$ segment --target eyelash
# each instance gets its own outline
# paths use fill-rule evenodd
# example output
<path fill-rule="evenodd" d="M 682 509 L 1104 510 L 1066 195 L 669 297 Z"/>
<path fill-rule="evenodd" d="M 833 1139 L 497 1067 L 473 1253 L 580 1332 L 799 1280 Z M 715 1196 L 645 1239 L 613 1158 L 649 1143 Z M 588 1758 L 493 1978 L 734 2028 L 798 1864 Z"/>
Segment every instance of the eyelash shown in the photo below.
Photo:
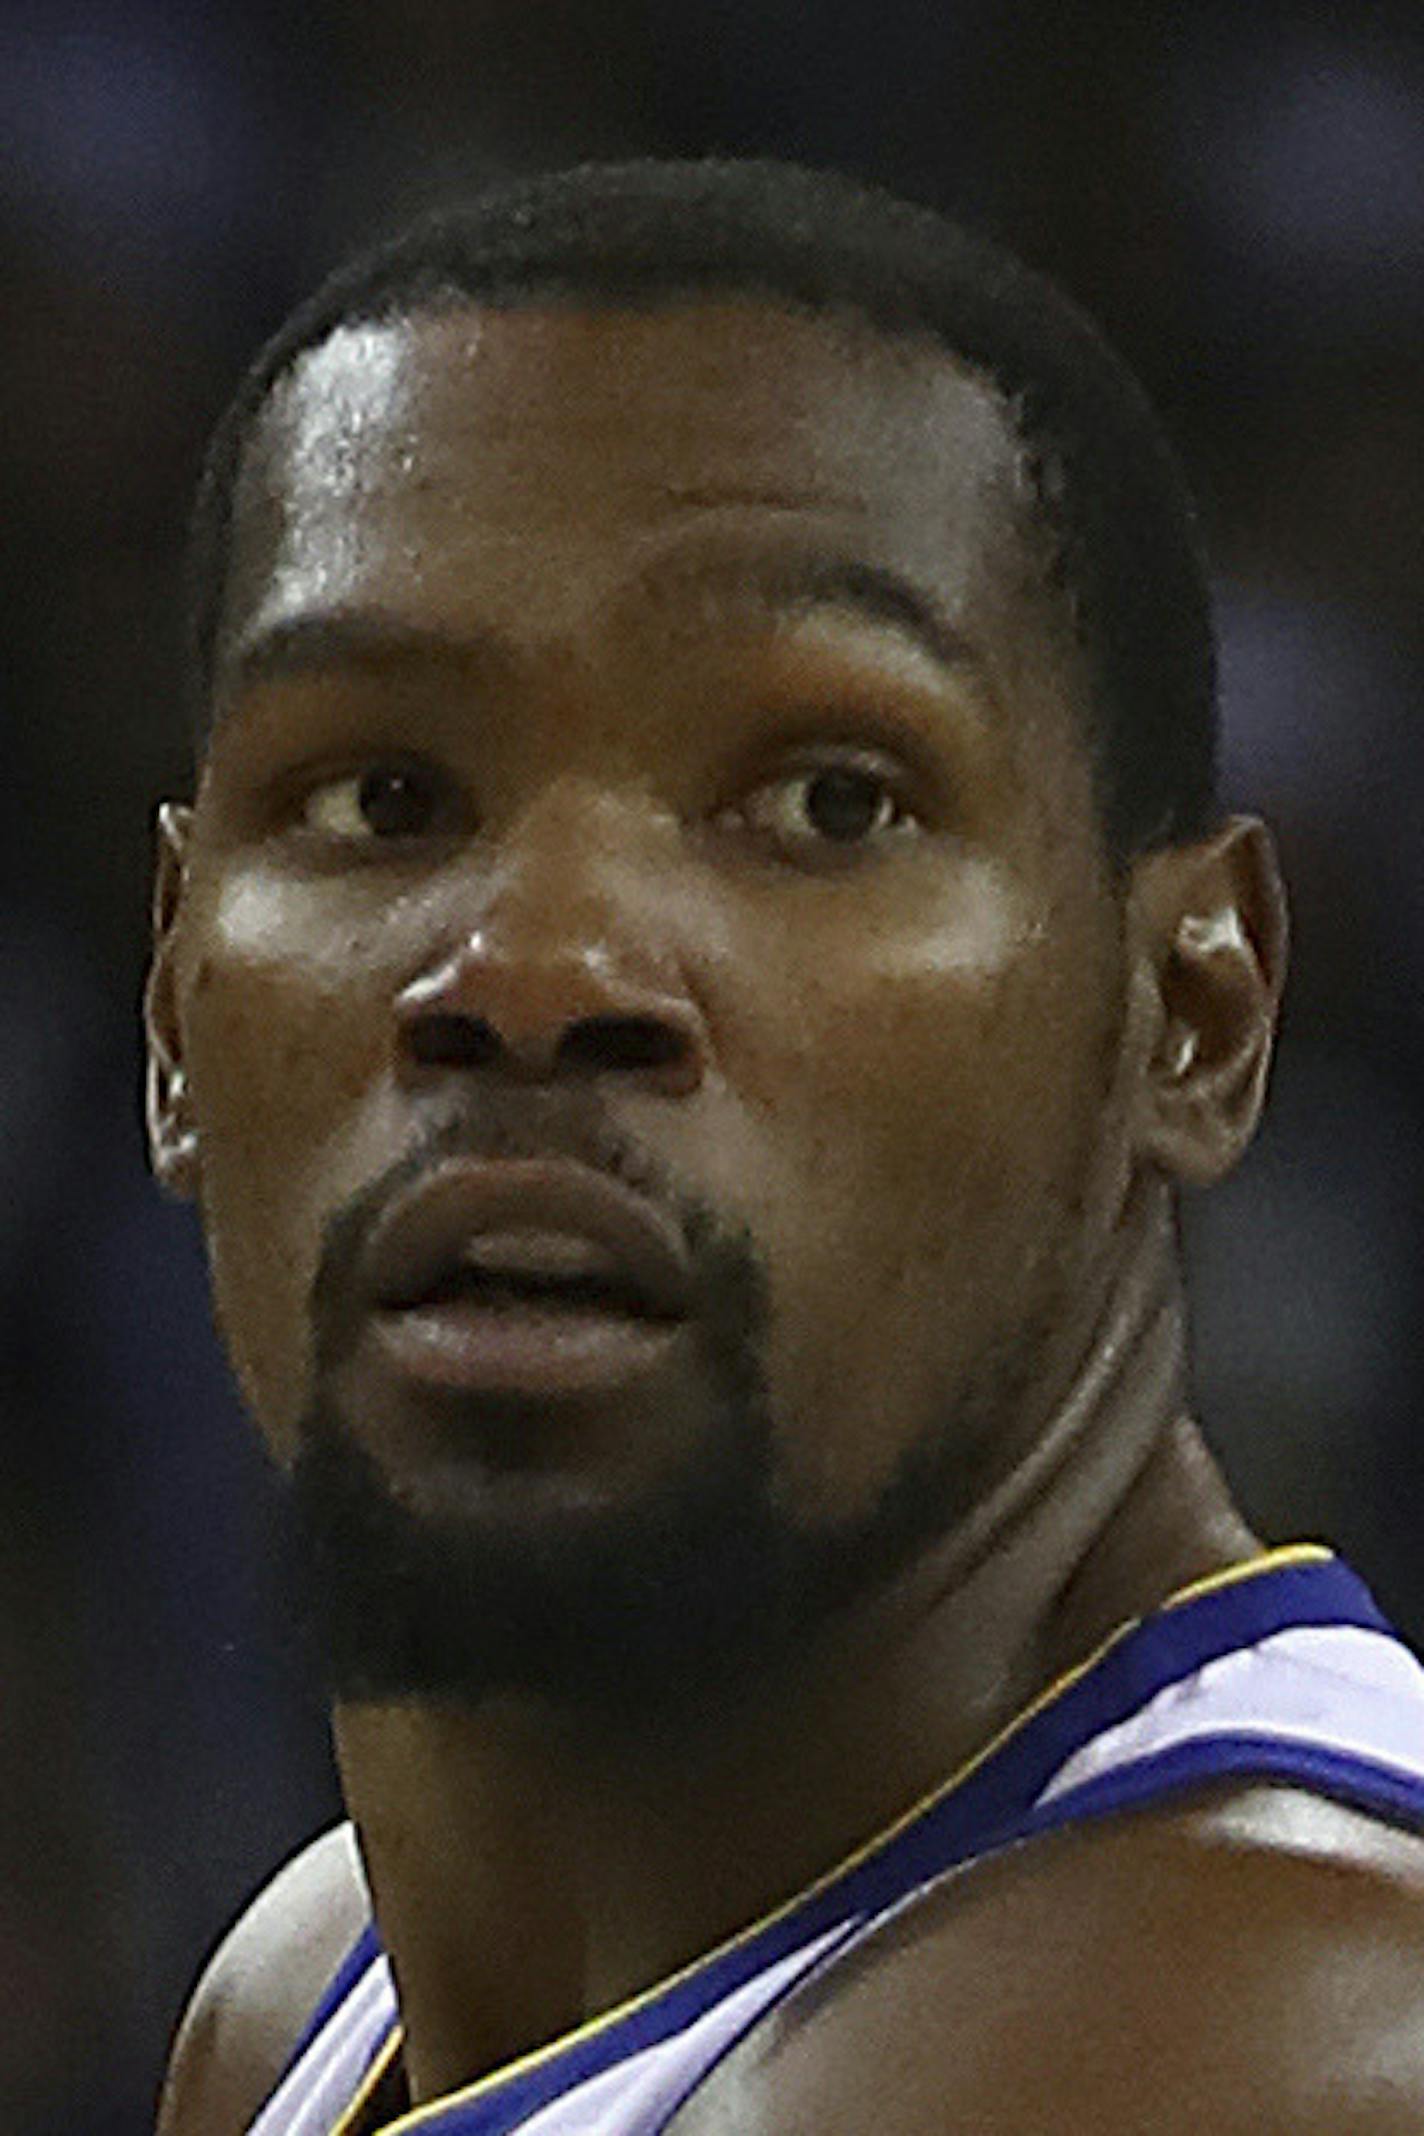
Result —
<path fill-rule="evenodd" d="M 739 822 L 770 846 L 822 864 L 833 860 L 848 861 L 923 829 L 919 816 L 906 798 L 904 778 L 884 763 L 861 752 L 841 751 L 790 766 L 775 777 L 761 782 L 746 799 L 721 814 L 722 823 Z M 840 776 L 865 782 L 871 792 L 871 819 L 862 830 L 840 838 L 811 824 L 808 804 L 815 782 Z M 800 825 L 777 824 L 774 812 L 798 787 L 804 792 Z"/>
<path fill-rule="evenodd" d="M 716 811 L 712 820 L 716 829 L 743 829 L 767 848 L 807 863 L 847 862 L 925 829 L 906 796 L 906 778 L 899 769 L 866 752 L 847 748 L 807 759 L 757 783 L 744 798 Z M 304 784 L 293 807 L 298 831 L 329 850 L 365 849 L 373 853 L 400 851 L 443 830 L 469 828 L 475 813 L 459 804 L 457 784 L 435 766 L 418 759 L 373 759 Z M 851 832 L 843 838 L 813 825 L 806 814 L 798 826 L 777 818 L 778 803 L 800 786 L 808 795 L 816 782 L 839 776 L 867 783 L 872 814 L 861 830 L 854 829 L 855 808 L 851 808 Z M 405 782 L 426 818 L 406 828 L 378 829 L 362 818 L 375 796 L 363 801 L 362 788 L 372 781 Z M 352 796 L 348 825 L 314 821 L 314 811 L 324 802 L 340 807 L 342 796 Z M 387 796 L 399 811 L 399 793 Z M 851 799 L 851 792 L 841 791 L 842 805 Z"/>
<path fill-rule="evenodd" d="M 299 831 L 324 845 L 342 848 L 398 849 L 433 834 L 434 827 L 429 820 L 403 830 L 381 831 L 361 822 L 362 790 L 370 781 L 405 782 L 412 793 L 423 801 L 429 814 L 444 820 L 443 827 L 452 831 L 468 821 L 468 812 L 460 805 L 458 785 L 437 767 L 420 759 L 375 758 L 303 783 L 290 807 Z M 344 827 L 313 821 L 317 805 L 354 791 L 353 822 Z"/>

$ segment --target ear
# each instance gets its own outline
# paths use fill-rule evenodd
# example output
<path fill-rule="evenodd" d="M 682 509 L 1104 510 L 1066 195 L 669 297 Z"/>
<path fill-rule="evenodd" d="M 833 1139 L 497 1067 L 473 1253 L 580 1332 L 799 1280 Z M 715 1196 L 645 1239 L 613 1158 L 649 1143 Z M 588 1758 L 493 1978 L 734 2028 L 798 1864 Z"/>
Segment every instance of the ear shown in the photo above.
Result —
<path fill-rule="evenodd" d="M 1209 1184 L 1232 1170 L 1252 1138 L 1262 1107 L 1287 964 L 1288 912 L 1274 841 L 1264 822 L 1235 816 L 1205 842 L 1148 853 L 1135 865 L 1131 897 L 1140 975 L 1151 997 L 1150 1042 L 1137 1095 L 1136 1148 L 1169 1174 L 1189 1184 Z"/>
<path fill-rule="evenodd" d="M 177 948 L 192 818 L 191 807 L 166 802 L 159 807 L 152 911 L 153 949 L 144 995 L 146 1054 L 145 1114 L 150 1162 L 155 1178 L 166 1191 L 184 1199 L 196 1193 L 199 1173 L 198 1139 L 186 1072 L 177 985 Z"/>

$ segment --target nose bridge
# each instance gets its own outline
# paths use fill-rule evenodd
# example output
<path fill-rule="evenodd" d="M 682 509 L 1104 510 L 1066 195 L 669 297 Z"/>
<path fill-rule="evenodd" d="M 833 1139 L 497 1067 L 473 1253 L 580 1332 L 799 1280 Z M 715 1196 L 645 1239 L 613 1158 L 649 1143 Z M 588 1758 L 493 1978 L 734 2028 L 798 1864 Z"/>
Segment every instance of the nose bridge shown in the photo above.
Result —
<path fill-rule="evenodd" d="M 488 955 L 558 965 L 571 960 L 601 966 L 615 961 L 633 968 L 662 965 L 663 957 L 655 934 L 659 900 L 654 884 L 657 839 L 648 821 L 652 809 L 634 794 L 617 793 L 593 781 L 565 776 L 547 785 L 481 853 L 472 851 L 452 887 L 452 919 L 457 931 L 467 923 L 484 938 Z"/>
<path fill-rule="evenodd" d="M 703 1053 L 700 1020 L 687 992 L 667 925 L 666 873 L 658 867 L 659 832 L 649 803 L 589 781 L 563 778 L 542 789 L 498 835 L 472 843 L 443 879 L 433 929 L 396 1005 L 407 1052 L 423 1060 L 469 1065 L 500 1060 L 549 1074 L 563 1063 L 585 1069 L 617 1063 L 656 1069 L 683 1088 Z"/>

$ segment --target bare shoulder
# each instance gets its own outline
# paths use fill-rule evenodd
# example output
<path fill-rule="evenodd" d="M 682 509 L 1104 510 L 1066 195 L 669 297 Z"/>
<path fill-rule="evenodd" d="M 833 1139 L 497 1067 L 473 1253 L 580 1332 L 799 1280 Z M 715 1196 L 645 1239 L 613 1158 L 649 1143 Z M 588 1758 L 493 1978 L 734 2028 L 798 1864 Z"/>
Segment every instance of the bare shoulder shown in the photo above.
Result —
<path fill-rule="evenodd" d="M 674 2121 L 675 2136 L 797 2136 L 834 2127 L 841 2136 L 942 2136 L 961 2129 L 1029 2136 L 1152 2129 L 1155 2136 L 1272 2136 L 1349 2127 L 1354 2136 L 1399 2136 L 1424 2129 L 1424 1841 L 1325 1800 L 1263 1785 L 1034 1842 L 951 1878 L 806 1987 L 746 2041 Z"/>
<path fill-rule="evenodd" d="M 342 1823 L 318 1837 L 286 1864 L 261 1891 L 222 1942 L 201 1975 L 178 2030 L 165 2083 L 157 2136 L 236 2136 L 246 2130 L 280 2076 L 296 2040 L 318 1998 L 368 1918 L 369 1902 L 353 1829 Z"/>

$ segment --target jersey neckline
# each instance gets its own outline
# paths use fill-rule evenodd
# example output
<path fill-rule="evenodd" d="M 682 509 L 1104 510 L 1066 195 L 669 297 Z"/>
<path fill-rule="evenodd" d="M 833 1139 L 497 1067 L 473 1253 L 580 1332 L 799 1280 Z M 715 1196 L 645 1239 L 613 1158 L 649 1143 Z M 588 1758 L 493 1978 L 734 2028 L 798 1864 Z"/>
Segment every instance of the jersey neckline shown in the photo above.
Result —
<path fill-rule="evenodd" d="M 945 1868 L 1007 1839 L 1052 1775 L 1087 1737 L 1125 1717 L 1161 1689 L 1232 1648 L 1291 1625 L 1348 1623 L 1388 1632 L 1391 1628 L 1361 1580 L 1323 1544 L 1300 1543 L 1272 1549 L 1184 1586 L 1146 1614 L 1122 1623 L 1085 1658 L 1052 1681 L 950 1775 L 813 1882 L 668 1977 L 466 2086 L 406 2111 L 372 2130 L 366 2118 L 398 2064 L 403 2030 L 394 2016 L 333 2136 L 439 2136 L 448 2118 L 468 2108 L 504 2106 L 497 2125 L 512 2127 L 558 2094 L 685 2025 L 762 1968 L 841 1922 L 855 1923 Z M 340 1972 L 357 1978 L 382 1952 L 372 1923 Z"/>

